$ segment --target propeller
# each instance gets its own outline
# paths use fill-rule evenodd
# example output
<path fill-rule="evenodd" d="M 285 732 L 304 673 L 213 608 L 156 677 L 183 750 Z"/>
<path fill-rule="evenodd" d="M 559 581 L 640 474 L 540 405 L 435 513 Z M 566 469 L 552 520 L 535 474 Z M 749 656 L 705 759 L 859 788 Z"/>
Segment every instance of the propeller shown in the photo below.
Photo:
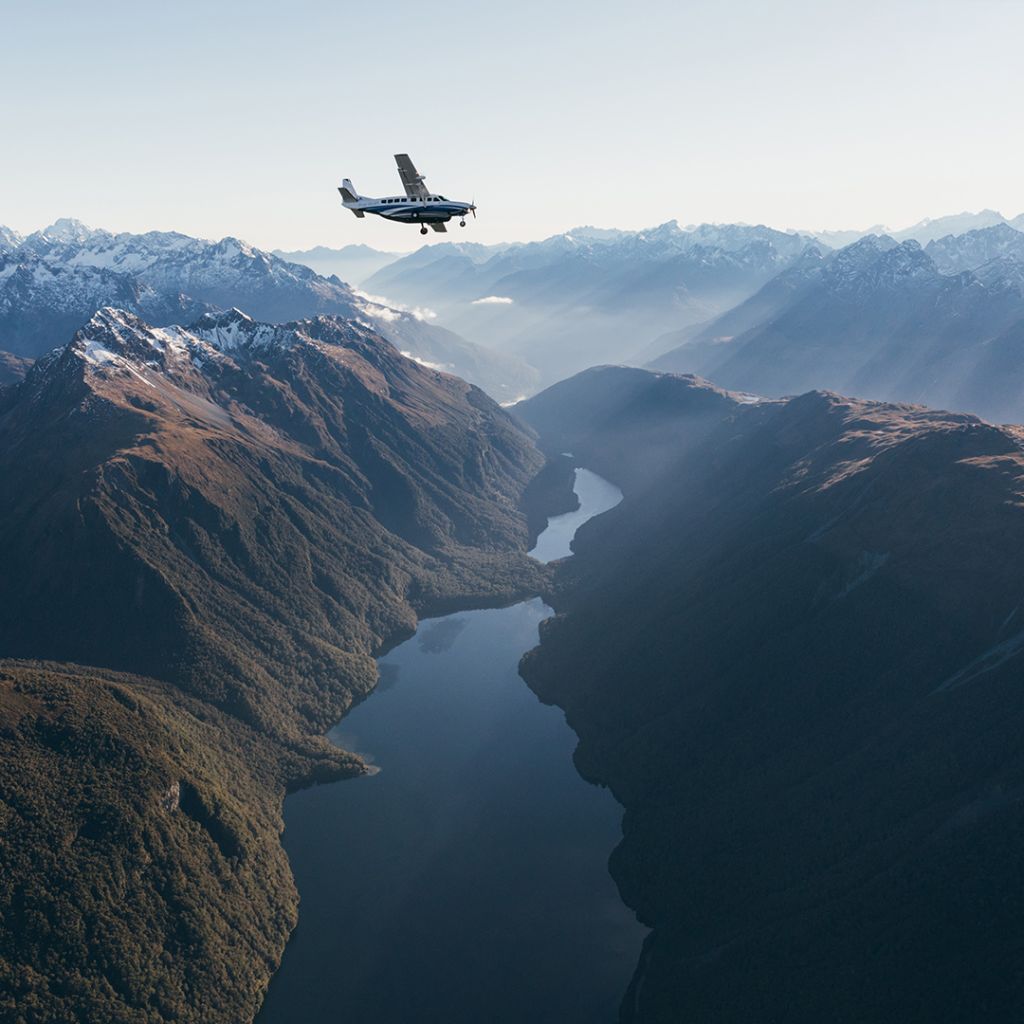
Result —
<path fill-rule="evenodd" d="M 470 208 L 475 220 L 476 216 L 475 196 L 471 202 Z"/>

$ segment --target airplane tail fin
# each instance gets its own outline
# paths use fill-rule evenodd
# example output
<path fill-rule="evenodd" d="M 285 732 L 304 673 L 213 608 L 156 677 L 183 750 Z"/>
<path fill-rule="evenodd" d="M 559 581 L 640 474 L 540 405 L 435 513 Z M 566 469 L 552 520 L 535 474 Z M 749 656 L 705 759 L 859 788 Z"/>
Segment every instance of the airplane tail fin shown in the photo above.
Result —
<path fill-rule="evenodd" d="M 359 195 L 350 179 L 346 178 L 338 189 L 344 204 L 355 203 L 359 201 L 361 197 Z M 365 216 L 364 211 L 357 209 L 351 209 L 356 216 L 361 218 Z"/>

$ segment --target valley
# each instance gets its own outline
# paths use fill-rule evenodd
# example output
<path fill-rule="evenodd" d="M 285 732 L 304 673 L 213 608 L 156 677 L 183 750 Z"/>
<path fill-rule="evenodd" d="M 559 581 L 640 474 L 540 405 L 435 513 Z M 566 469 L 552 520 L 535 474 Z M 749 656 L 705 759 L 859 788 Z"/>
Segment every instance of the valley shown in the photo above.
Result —
<path fill-rule="evenodd" d="M 1001 0 L 856 3 L 446 4 L 164 4 L 55 1 L 4 7 L 0 236 L 0 1024 L 1016 1024 L 1024 1019 L 1024 220 L 1019 100 L 1024 91 L 1024 4 Z"/>
<path fill-rule="evenodd" d="M 27 237 L 0 233 L 0 616 L 0 1015 L 35 1023 L 367 1019 L 621 1020 L 967 1021 L 981 1004 L 992 1019 L 1014 1019 L 1024 1006 L 1016 976 L 1021 762 L 1016 748 L 1024 430 L 1024 397 L 1015 345 L 1024 320 L 1024 238 L 1015 222 L 979 216 L 841 240 L 739 225 L 576 232 L 528 245 L 438 246 L 389 261 L 363 250 L 342 254 L 387 300 L 231 238 L 212 244 L 174 233 L 111 234 L 65 220 Z"/>
<path fill-rule="evenodd" d="M 572 763 L 575 738 L 558 709 L 541 705 L 516 674 L 519 657 L 537 641 L 538 626 L 551 611 L 537 598 L 502 608 L 461 612 L 420 622 L 416 634 L 379 659 L 381 685 L 330 732 L 333 742 L 368 759 L 374 772 L 356 781 L 304 790 L 286 801 L 284 842 L 301 896 L 299 923 L 257 1021 L 264 1024 L 302 1019 L 310 1024 L 348 1018 L 398 1023 L 411 1020 L 583 1022 L 614 1019 L 645 932 L 619 898 L 607 868 L 607 857 L 621 837 L 621 809 L 608 793 L 582 780 Z M 594 474 L 578 470 L 580 509 L 551 519 L 531 554 L 542 561 L 565 557 L 578 525 L 612 507 L 622 495 Z"/>
<path fill-rule="evenodd" d="M 376 684 L 375 653 L 413 631 L 418 616 L 517 599 L 542 590 L 548 573 L 526 554 L 530 532 L 518 501 L 544 462 L 528 433 L 477 388 L 406 359 L 385 339 L 355 322 L 326 317 L 280 325 L 260 324 L 236 311 L 202 318 L 190 330 L 152 327 L 126 311 L 103 309 L 66 346 L 37 361 L 23 383 L 0 391 L 0 636 L 2 868 L 6 892 L 0 931 L 0 975 L 6 1016 L 30 1008 L 32 1021 L 167 1019 L 232 1023 L 254 1016 L 296 920 L 297 895 L 280 842 L 282 797 L 300 785 L 363 773 L 362 760 L 329 744 L 321 734 Z"/>

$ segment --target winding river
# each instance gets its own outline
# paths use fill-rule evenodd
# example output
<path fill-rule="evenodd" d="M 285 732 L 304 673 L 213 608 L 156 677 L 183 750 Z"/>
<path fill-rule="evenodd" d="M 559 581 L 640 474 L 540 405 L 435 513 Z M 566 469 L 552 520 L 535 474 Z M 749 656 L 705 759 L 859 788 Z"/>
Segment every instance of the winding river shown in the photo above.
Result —
<path fill-rule="evenodd" d="M 284 842 L 301 896 L 300 920 L 258 1019 L 259 1024 L 335 1024 L 346 1021 L 374 1024 L 492 1024 L 612 1022 L 635 965 L 645 931 L 621 902 L 607 868 L 607 857 L 620 837 L 621 809 L 608 792 L 582 781 L 571 762 L 576 740 L 559 709 L 542 705 L 517 674 L 518 659 L 537 642 L 539 622 L 552 612 L 539 598 L 505 608 L 463 612 L 421 622 L 415 635 L 380 659 L 380 685 L 329 734 L 335 743 L 360 752 L 380 769 L 373 775 L 295 793 L 286 800 Z M 578 469 L 575 487 L 582 508 L 551 520 L 531 554 L 544 561 L 564 556 L 579 524 L 617 504 L 622 493 L 594 473 Z"/>

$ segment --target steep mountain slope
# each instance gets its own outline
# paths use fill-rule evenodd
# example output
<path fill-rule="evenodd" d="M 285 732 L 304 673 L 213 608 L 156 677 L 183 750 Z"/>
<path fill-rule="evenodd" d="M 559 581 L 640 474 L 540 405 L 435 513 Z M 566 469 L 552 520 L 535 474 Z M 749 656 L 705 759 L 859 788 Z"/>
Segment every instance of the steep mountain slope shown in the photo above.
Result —
<path fill-rule="evenodd" d="M 0 659 L 0 1018 L 44 1022 L 241 1021 L 253 1018 L 296 917 L 297 895 L 278 836 L 282 828 L 280 797 L 282 779 L 351 774 L 359 765 L 338 751 L 303 757 L 165 684 L 95 669 Z"/>
<path fill-rule="evenodd" d="M 31 361 L 0 350 L 0 387 L 15 383 L 23 378 L 31 365 Z"/>
<path fill-rule="evenodd" d="M 546 572 L 524 554 L 530 533 L 519 500 L 543 462 L 529 435 L 477 388 L 404 358 L 385 339 L 356 323 L 323 317 L 282 325 L 259 324 L 237 311 L 203 317 L 189 328 L 155 328 L 124 311 L 104 309 L 63 348 L 39 360 L 22 383 L 0 394 L 0 656 L 6 657 L 0 689 L 0 737 L 6 897 L 0 915 L 0 972 L 17 979 L 18 1005 L 39 1007 L 35 1021 L 77 1020 L 85 1004 L 95 1020 L 239 1021 L 251 1017 L 295 919 L 295 894 L 277 843 L 283 790 L 306 779 L 359 771 L 359 761 L 332 748 L 320 734 L 375 683 L 374 652 L 412 629 L 417 614 L 463 603 L 506 600 L 542 587 Z M 53 880 L 54 858 L 31 853 L 43 841 L 63 851 Z M 33 666 L 26 658 L 104 667 Z M 179 781 L 178 805 L 156 799 Z M 151 678 L 110 681 L 110 668 Z"/>
<path fill-rule="evenodd" d="M 432 362 L 439 362 L 489 389 L 501 399 L 512 398 L 530 388 L 534 377 L 526 366 L 510 358 L 500 359 L 447 331 L 441 331 L 414 314 L 367 300 L 336 278 L 324 278 L 307 267 L 287 262 L 231 237 L 213 243 L 175 233 L 117 234 L 91 229 L 74 220 L 63 220 L 26 238 L 10 252 L 0 252 L 0 347 L 33 358 L 53 348 L 103 306 L 125 308 L 153 324 L 187 323 L 205 311 L 238 307 L 257 319 L 276 323 L 321 314 L 360 318 L 401 349 Z"/>
<path fill-rule="evenodd" d="M 663 476 L 685 451 L 699 441 L 743 400 L 740 396 L 731 395 L 694 376 L 656 373 L 641 368 L 594 367 L 554 386 L 513 408 L 513 412 L 537 431 L 540 444 L 552 459 L 567 451 L 576 463 L 614 479 L 635 495 Z"/>
<path fill-rule="evenodd" d="M 1024 319 L 1024 268 L 1008 254 L 956 275 L 943 274 L 919 244 L 871 236 L 821 260 L 806 259 L 771 282 L 750 300 L 698 331 L 682 334 L 683 343 L 650 363 L 662 370 L 697 372 L 723 386 L 771 396 L 796 393 L 817 386 L 875 398 L 914 401 L 973 411 L 994 419 L 1016 420 L 1024 414 L 1024 393 L 993 397 L 992 381 L 984 373 L 992 358 L 990 344 Z"/>
<path fill-rule="evenodd" d="M 827 251 L 810 244 L 796 261 L 773 278 L 748 299 L 709 321 L 691 325 L 668 332 L 656 338 L 636 354 L 636 361 L 655 367 L 675 368 L 674 363 L 681 362 L 688 367 L 699 365 L 703 360 L 712 359 L 720 352 L 718 347 L 767 322 L 802 295 L 820 279 L 822 268 L 828 257 Z M 875 252 L 896 244 L 886 237 L 840 250 L 845 254 L 869 252 L 873 259 Z"/>
<path fill-rule="evenodd" d="M 662 442 L 680 449 L 639 475 L 628 450 L 601 466 L 627 495 L 619 507 L 584 527 L 556 582 L 557 618 L 545 625 L 541 645 L 523 661 L 524 676 L 543 698 L 562 705 L 581 740 L 576 760 L 585 776 L 608 783 L 627 809 L 623 839 L 611 866 L 626 899 L 653 930 L 622 1008 L 622 1021 L 926 1022 L 1018 1019 L 1023 1009 L 1020 850 L 1024 785 L 1019 687 L 1024 636 L 1019 616 L 1024 543 L 1024 433 L 963 416 L 815 394 L 743 406 L 716 392 L 697 404 L 692 381 L 678 387 L 677 413 Z M 610 368 L 553 388 L 517 410 L 546 433 L 573 434 L 583 459 L 607 450 L 600 433 L 632 430 L 630 418 L 607 396 L 638 391 L 638 377 Z M 698 410 L 695 438 L 686 427 L 690 407 Z"/>
<path fill-rule="evenodd" d="M 440 321 L 482 342 L 526 359 L 548 382 L 594 363 L 626 360 L 646 340 L 682 323 L 700 323 L 738 303 L 798 257 L 810 242 L 807 238 L 766 228 L 731 225 L 703 225 L 686 230 L 671 222 L 643 232 L 615 232 L 584 228 L 535 243 L 488 248 L 459 245 L 433 246 L 396 261 L 366 281 L 366 290 L 394 301 L 436 309 Z"/>

